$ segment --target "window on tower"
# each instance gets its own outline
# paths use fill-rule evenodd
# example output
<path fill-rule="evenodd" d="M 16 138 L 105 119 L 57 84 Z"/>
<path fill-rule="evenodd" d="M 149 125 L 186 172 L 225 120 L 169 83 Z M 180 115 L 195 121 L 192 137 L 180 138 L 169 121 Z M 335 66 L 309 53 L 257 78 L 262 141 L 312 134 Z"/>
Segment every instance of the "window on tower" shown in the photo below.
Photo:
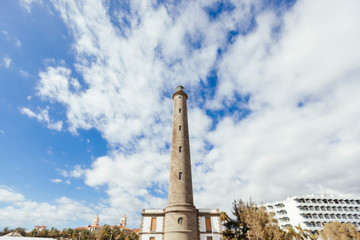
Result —
<path fill-rule="evenodd" d="M 179 180 L 181 180 L 182 174 L 182 172 L 179 172 Z"/>
<path fill-rule="evenodd" d="M 182 147 L 183 146 L 179 146 L 179 153 L 181 153 Z"/>
<path fill-rule="evenodd" d="M 181 131 L 181 126 L 179 126 L 179 131 Z"/>
<path fill-rule="evenodd" d="M 179 108 L 179 113 L 181 113 L 181 108 Z"/>

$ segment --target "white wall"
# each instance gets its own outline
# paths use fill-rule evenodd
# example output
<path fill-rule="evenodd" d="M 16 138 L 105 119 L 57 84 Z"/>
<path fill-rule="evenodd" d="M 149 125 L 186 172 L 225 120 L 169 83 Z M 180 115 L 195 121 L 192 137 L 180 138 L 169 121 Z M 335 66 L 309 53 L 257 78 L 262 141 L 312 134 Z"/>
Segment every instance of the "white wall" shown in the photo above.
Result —
<path fill-rule="evenodd" d="M 142 232 L 150 232 L 151 218 L 152 217 L 143 217 L 143 225 Z"/>
<path fill-rule="evenodd" d="M 211 217 L 211 221 L 212 229 L 213 232 L 220 232 L 219 217 Z"/>
<path fill-rule="evenodd" d="M 163 225 L 164 217 L 157 217 L 156 222 L 156 232 L 163 232 Z"/>
<path fill-rule="evenodd" d="M 142 234 L 141 239 L 139 240 L 149 240 L 151 236 L 152 237 L 155 237 L 155 240 L 162 240 L 162 234 Z"/>
<path fill-rule="evenodd" d="M 209 219 L 211 219 L 211 222 L 212 232 L 220 232 L 219 217 L 213 216 Z M 206 232 L 206 227 L 205 216 L 201 216 L 198 218 L 199 224 L 199 231 L 202 232 Z"/>
<path fill-rule="evenodd" d="M 200 232 L 204 232 L 206 231 L 206 227 L 205 218 L 204 216 L 199 216 L 201 217 L 198 217 L 199 226 L 199 230 Z"/>
<path fill-rule="evenodd" d="M 205 233 L 207 234 L 203 233 L 205 234 L 200 234 L 200 240 L 207 240 L 207 237 L 212 237 L 213 239 L 214 240 L 221 240 L 221 234 L 217 234 Z"/>
<path fill-rule="evenodd" d="M 150 234 L 151 222 L 152 217 L 143 217 L 143 225 L 142 232 L 148 233 L 146 232 L 149 232 Z M 160 216 L 158 217 L 156 217 L 156 232 L 163 232 L 163 225 L 164 217 Z"/>

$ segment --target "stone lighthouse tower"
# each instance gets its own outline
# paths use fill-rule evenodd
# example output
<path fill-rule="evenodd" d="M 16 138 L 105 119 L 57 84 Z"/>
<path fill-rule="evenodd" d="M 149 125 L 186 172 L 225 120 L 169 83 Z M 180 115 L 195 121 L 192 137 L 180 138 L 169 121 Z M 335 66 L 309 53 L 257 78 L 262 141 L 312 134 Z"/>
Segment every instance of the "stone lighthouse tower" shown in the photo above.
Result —
<path fill-rule="evenodd" d="M 193 195 L 191 165 L 187 111 L 187 102 L 188 96 L 184 91 L 184 87 L 178 85 L 175 92 L 172 96 L 174 102 L 173 107 L 172 141 L 171 146 L 169 187 L 168 192 L 168 206 L 164 209 L 143 209 L 140 230 L 140 240 L 221 240 L 222 233 L 221 228 L 220 213 L 219 209 L 196 209 L 193 202 Z"/>
<path fill-rule="evenodd" d="M 178 86 L 175 93 L 171 96 L 174 101 L 173 112 L 172 139 L 171 149 L 170 168 L 169 188 L 168 205 L 165 210 L 164 240 L 194 240 L 199 239 L 197 213 L 196 209 L 193 203 L 193 196 L 192 181 L 191 166 L 190 151 L 188 127 L 187 110 L 187 95 L 184 91 L 184 87 Z"/>

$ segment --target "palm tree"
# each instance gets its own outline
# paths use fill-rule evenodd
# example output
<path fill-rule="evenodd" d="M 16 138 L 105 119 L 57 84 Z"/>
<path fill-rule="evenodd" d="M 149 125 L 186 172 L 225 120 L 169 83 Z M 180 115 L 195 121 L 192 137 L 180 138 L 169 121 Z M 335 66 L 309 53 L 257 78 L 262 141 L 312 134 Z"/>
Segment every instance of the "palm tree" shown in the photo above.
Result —
<path fill-rule="evenodd" d="M 222 223 L 223 225 L 224 223 L 225 222 L 229 220 L 229 218 L 226 212 L 222 211 L 220 214 L 220 220 Z"/>

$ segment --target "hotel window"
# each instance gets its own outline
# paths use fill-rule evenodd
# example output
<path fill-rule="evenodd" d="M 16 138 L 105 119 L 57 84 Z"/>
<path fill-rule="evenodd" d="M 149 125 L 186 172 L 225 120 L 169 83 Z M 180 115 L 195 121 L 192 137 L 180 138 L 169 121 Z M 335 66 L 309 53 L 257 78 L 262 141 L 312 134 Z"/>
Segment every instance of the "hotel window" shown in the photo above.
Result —
<path fill-rule="evenodd" d="M 150 230 L 151 232 L 155 232 L 156 230 L 156 217 L 152 217 L 151 220 L 151 226 Z"/>
<path fill-rule="evenodd" d="M 214 239 L 210 236 L 206 238 L 208 239 L 206 240 L 212 240 Z"/>
<path fill-rule="evenodd" d="M 206 232 L 211 232 L 212 229 L 211 224 L 211 218 L 209 217 L 205 217 L 206 227 Z"/>

